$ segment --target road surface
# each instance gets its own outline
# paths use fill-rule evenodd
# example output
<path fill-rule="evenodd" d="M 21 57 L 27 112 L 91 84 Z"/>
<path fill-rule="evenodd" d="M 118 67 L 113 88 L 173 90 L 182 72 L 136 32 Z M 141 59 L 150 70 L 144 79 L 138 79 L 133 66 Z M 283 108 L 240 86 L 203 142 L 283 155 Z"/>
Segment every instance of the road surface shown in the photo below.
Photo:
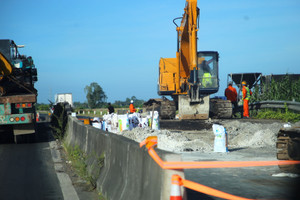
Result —
<path fill-rule="evenodd" d="M 37 124 L 37 132 L 34 142 L 28 143 L 27 138 L 24 139 L 22 144 L 13 144 L 13 137 L 11 137 L 7 134 L 7 130 L 0 130 L 0 178 L 1 182 L 0 187 L 0 199 L 11 200 L 57 200 L 70 199 L 74 200 L 83 199 L 90 199 L 88 200 L 98 199 L 98 194 L 94 191 L 87 191 L 85 181 L 81 180 L 70 168 L 66 169 L 66 161 L 64 157 L 61 157 L 62 148 L 58 147 L 49 127 L 49 124 L 45 122 L 41 122 Z M 44 115 L 41 120 L 45 120 Z"/>
<path fill-rule="evenodd" d="M 43 126 L 39 125 L 36 143 L 20 144 L 15 144 L 10 140 L 5 140 L 2 138 L 0 146 L 0 178 L 1 182 L 0 189 L 0 199 L 10 200 L 27 199 L 38 199 L 57 200 L 64 199 L 58 178 L 57 177 L 48 141 L 53 140 L 47 131 L 43 131 Z"/>
<path fill-rule="evenodd" d="M 188 180 L 193 181 L 218 190 L 238 196 L 253 199 L 279 199 L 283 200 L 300 199 L 300 193 L 299 189 L 300 177 L 293 177 L 297 174 L 286 173 L 282 173 L 278 167 L 279 166 L 270 166 L 266 167 L 257 167 L 235 168 L 204 169 L 191 169 L 185 170 L 185 178 Z M 227 153 L 213 153 L 215 152 L 207 153 L 183 153 L 183 160 L 188 161 L 213 161 L 220 160 L 235 161 L 258 160 L 276 160 L 275 148 L 257 149 L 248 148 L 246 149 L 237 149 Z M 188 200 L 220 200 L 221 198 L 206 195 L 190 190 L 187 191 L 188 196 Z"/>

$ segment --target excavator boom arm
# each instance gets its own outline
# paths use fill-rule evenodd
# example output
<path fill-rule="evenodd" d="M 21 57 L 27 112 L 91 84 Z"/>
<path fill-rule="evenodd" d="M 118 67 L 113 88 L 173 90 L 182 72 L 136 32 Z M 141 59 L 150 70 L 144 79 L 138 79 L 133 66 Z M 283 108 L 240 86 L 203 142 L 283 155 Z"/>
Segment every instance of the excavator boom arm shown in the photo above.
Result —
<path fill-rule="evenodd" d="M 198 15 L 197 0 L 187 0 L 186 2 L 186 6 L 184 9 L 184 13 L 182 18 L 180 27 L 177 27 L 178 37 L 178 43 L 179 48 L 177 53 L 177 57 L 179 66 L 179 79 L 183 79 L 177 84 L 181 85 L 182 83 L 188 81 L 186 80 L 190 75 L 190 71 L 197 67 L 197 33 L 198 29 L 197 24 Z"/>
<path fill-rule="evenodd" d="M 12 68 L 13 68 L 11 64 L 0 51 L 0 80 L 4 77 L 2 76 L 7 76 L 11 74 L 12 70 Z"/>

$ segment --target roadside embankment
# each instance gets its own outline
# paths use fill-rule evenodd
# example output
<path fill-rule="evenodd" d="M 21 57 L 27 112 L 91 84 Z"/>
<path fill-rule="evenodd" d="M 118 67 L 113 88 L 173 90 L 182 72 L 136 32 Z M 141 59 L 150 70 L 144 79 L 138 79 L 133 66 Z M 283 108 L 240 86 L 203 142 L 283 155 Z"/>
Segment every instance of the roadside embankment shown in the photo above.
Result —
<path fill-rule="evenodd" d="M 101 193 L 108 199 L 120 199 L 124 200 L 141 199 L 146 200 L 169 199 L 171 184 L 171 178 L 172 174 L 179 174 L 182 178 L 185 174 L 181 171 L 163 170 L 157 165 L 144 149 L 140 149 L 138 143 L 123 136 L 100 130 L 89 125 L 85 125 L 75 118 L 69 116 L 68 123 L 66 140 L 66 144 L 74 147 L 77 146 L 86 154 L 87 158 L 86 162 L 89 174 L 95 181 L 97 186 L 97 190 Z M 158 155 L 165 161 L 177 161 L 181 160 L 181 156 L 167 151 L 157 150 Z"/>

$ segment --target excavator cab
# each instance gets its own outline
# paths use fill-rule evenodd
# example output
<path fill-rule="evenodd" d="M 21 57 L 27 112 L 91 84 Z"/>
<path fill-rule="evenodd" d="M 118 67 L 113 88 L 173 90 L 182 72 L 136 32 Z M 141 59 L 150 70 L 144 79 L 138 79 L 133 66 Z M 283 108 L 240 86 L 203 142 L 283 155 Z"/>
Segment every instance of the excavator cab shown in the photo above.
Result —
<path fill-rule="evenodd" d="M 203 96 L 206 96 L 217 92 L 219 88 L 218 69 L 218 60 L 219 56 L 218 52 L 214 51 L 200 51 L 202 52 L 197 52 L 197 68 L 192 69 L 190 74 L 189 83 L 190 87 L 188 92 L 190 99 L 191 102 L 200 102 Z"/>
<path fill-rule="evenodd" d="M 219 55 L 218 52 L 212 51 L 202 51 L 204 52 L 199 52 L 197 53 L 198 59 L 198 65 L 197 63 L 198 72 L 197 77 L 198 75 L 198 83 L 200 87 L 200 94 L 212 94 L 217 92 L 219 88 L 218 69 L 218 59 Z M 193 73 L 190 75 L 193 76 Z"/>

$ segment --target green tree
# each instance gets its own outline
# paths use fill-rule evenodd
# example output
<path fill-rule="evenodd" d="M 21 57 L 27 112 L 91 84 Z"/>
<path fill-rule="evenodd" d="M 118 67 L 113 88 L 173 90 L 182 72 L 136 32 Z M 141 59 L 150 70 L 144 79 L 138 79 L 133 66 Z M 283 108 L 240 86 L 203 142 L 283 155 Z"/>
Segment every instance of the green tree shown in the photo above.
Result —
<path fill-rule="evenodd" d="M 49 111 L 48 110 L 50 109 L 50 105 L 46 104 L 41 103 L 43 104 L 38 104 L 37 102 L 36 108 L 37 106 L 37 110 Z"/>
<path fill-rule="evenodd" d="M 90 108 L 98 108 L 104 105 L 106 101 L 107 97 L 101 86 L 97 83 L 96 82 L 92 82 L 90 85 L 85 87 L 84 92 L 85 90 L 88 106 Z"/>
<path fill-rule="evenodd" d="M 88 104 L 85 102 L 84 103 L 78 102 L 73 102 L 73 107 L 77 109 L 83 109 L 88 108 Z"/>
<path fill-rule="evenodd" d="M 132 98 L 128 98 L 128 97 L 124 100 L 126 101 L 121 101 L 119 100 L 115 101 L 114 105 L 118 107 L 128 107 L 132 99 L 134 102 L 135 107 L 142 107 L 144 102 L 145 102 L 144 100 L 140 100 L 138 99 L 134 96 L 130 97 Z"/>

